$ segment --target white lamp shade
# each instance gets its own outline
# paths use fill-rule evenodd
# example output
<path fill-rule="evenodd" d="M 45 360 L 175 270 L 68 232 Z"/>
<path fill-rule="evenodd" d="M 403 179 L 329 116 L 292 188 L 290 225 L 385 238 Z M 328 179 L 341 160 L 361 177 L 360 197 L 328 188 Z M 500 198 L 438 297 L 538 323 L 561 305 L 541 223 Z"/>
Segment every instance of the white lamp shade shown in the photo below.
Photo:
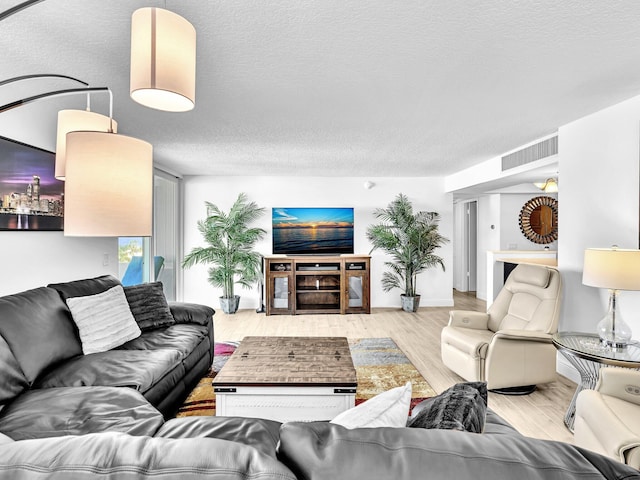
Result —
<path fill-rule="evenodd" d="M 136 10 L 132 16 L 130 94 L 133 100 L 145 106 L 165 111 L 176 112 L 188 111 L 194 108 L 195 100 L 196 31 L 192 25 L 182 17 L 165 9 L 149 7 Z"/>
<path fill-rule="evenodd" d="M 117 133 L 117 123 L 109 117 L 89 111 L 81 110 L 62 110 L 58 112 L 56 153 L 55 168 L 55 177 L 59 180 L 65 180 L 66 152 L 66 134 L 73 131 L 94 131 L 109 132 L 111 127 L 114 133 Z"/>
<path fill-rule="evenodd" d="M 640 290 L 640 250 L 609 248 L 611 249 L 601 249 L 591 248 L 585 250 L 583 276 L 582 282 L 584 285 L 615 290 Z"/>
<path fill-rule="evenodd" d="M 67 152 L 64 216 L 64 236 L 114 237 L 119 236 L 152 236 L 153 165 L 151 144 L 138 139 L 112 133 L 78 131 L 67 134 L 66 141 Z"/>

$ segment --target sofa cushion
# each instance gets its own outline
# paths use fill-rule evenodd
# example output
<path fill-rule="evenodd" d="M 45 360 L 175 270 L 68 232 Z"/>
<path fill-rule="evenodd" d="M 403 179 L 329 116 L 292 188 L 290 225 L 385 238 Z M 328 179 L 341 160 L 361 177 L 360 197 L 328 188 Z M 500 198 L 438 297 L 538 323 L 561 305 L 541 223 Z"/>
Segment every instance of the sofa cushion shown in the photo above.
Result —
<path fill-rule="evenodd" d="M 177 350 L 164 349 L 155 351 L 147 350 L 114 350 L 76 357 L 66 362 L 40 378 L 34 386 L 40 388 L 94 386 L 109 386 L 130 387 L 144 393 L 177 366 L 181 364 L 182 356 Z"/>
<path fill-rule="evenodd" d="M 5 403 L 11 400 L 25 390 L 29 388 L 29 384 L 20 367 L 17 360 L 13 354 L 6 341 L 0 335 L 0 412 Z"/>
<path fill-rule="evenodd" d="M 314 422 L 306 423 L 291 422 L 281 425 L 278 458 L 300 478 L 308 480 L 360 479 L 375 480 L 402 479 L 477 479 L 510 480 L 517 479 L 538 480 L 630 479 L 639 476 L 637 471 L 621 463 L 565 443 L 540 440 L 520 435 L 479 435 L 453 430 L 398 428 L 349 429 L 326 422 Z"/>
<path fill-rule="evenodd" d="M 29 440 L 3 445 L 0 451 L 0 479 L 11 479 L 94 480 L 98 479 L 177 480 L 215 479 L 223 480 L 297 480 L 286 466 L 250 446 L 212 438 L 174 439 L 133 436 L 118 432 L 106 432 L 79 436 L 70 436 Z"/>
<path fill-rule="evenodd" d="M 42 287 L 8 296 L 0 297 L 0 332 L 18 363 L 28 383 L 32 384 L 43 371 L 60 362 L 81 354 L 82 350 L 76 327 L 72 320 L 68 309 L 55 290 L 49 288 Z"/>
<path fill-rule="evenodd" d="M 114 348 L 140 335 L 141 331 L 131 313 L 122 286 L 118 285 L 106 291 L 98 294 L 79 297 L 68 298 L 67 303 L 75 323 L 78 328 L 84 354 L 103 352 Z"/>
<path fill-rule="evenodd" d="M 163 416 L 139 392 L 128 388 L 106 387 L 65 387 L 42 390 L 38 389 L 27 391 L 4 409 L 0 418 L 0 431 L 16 440 L 67 435 L 79 435 L 107 431 L 115 431 L 128 433 L 132 435 L 153 435 L 163 423 Z"/>
<path fill-rule="evenodd" d="M 173 349 L 177 350 L 183 357 L 183 361 L 186 371 L 192 370 L 201 358 L 207 355 L 211 348 L 207 327 L 198 325 L 182 324 L 178 324 L 167 327 L 143 331 L 141 336 L 126 343 L 118 347 L 118 349 L 131 350 L 144 350 Z"/>
<path fill-rule="evenodd" d="M 265 419 L 241 417 L 193 416 L 191 417 L 175 418 L 167 421 L 156 433 L 154 437 L 177 438 L 216 438 L 249 445 L 276 459 L 276 450 L 279 439 L 280 422 Z"/>
<path fill-rule="evenodd" d="M 409 413 L 411 398 L 412 387 L 411 382 L 407 382 L 404 386 L 394 388 L 377 395 L 370 399 L 360 404 L 337 415 L 331 422 L 332 423 L 341 425 L 347 428 L 400 427 L 405 427 Z"/>
<path fill-rule="evenodd" d="M 195 325 L 180 324 L 167 327 L 143 331 L 140 336 L 125 343 L 117 348 L 128 350 L 146 350 L 173 349 L 177 350 L 184 356 L 189 355 L 208 334 L 206 327 Z"/>
<path fill-rule="evenodd" d="M 98 294 L 103 292 L 117 285 L 121 285 L 120 281 L 115 277 L 110 275 L 104 275 L 104 276 L 61 283 L 48 284 L 48 287 L 52 288 L 58 292 L 65 303 L 68 298 Z"/>
<path fill-rule="evenodd" d="M 458 383 L 436 396 L 421 402 L 418 413 L 413 415 L 408 423 L 408 427 L 421 428 L 450 429 L 477 433 L 481 433 L 484 427 L 487 409 L 487 382 L 467 382 L 465 383 Z"/>
<path fill-rule="evenodd" d="M 175 323 L 163 291 L 163 286 L 161 282 L 147 283 L 125 287 L 124 291 L 132 313 L 141 330 L 152 329 L 172 325 Z"/>

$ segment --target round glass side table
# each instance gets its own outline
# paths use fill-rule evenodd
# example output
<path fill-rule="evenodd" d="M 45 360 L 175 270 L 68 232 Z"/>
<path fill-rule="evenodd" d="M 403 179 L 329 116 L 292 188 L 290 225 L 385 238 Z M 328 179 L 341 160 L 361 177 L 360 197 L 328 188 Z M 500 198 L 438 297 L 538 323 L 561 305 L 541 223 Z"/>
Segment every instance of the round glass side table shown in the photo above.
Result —
<path fill-rule="evenodd" d="M 597 334 L 577 332 L 558 332 L 552 336 L 553 344 L 558 350 L 579 372 L 582 381 L 578 385 L 565 416 L 564 422 L 568 429 L 573 432 L 577 396 L 583 389 L 594 389 L 598 379 L 599 371 L 602 367 L 607 366 L 635 369 L 640 369 L 640 343 L 635 341 L 624 347 L 613 347 L 602 344 Z"/>

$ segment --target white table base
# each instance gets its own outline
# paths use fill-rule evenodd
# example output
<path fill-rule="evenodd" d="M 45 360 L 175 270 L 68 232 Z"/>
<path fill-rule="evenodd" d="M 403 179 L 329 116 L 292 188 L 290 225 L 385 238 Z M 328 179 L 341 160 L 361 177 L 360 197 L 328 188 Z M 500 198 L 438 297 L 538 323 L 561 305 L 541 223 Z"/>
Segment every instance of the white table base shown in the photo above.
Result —
<path fill-rule="evenodd" d="M 355 388 L 330 387 L 276 386 L 239 386 L 237 387 L 216 387 L 216 416 L 237 416 L 269 419 L 281 422 L 294 421 L 319 421 L 330 420 L 340 413 L 355 406 Z"/>

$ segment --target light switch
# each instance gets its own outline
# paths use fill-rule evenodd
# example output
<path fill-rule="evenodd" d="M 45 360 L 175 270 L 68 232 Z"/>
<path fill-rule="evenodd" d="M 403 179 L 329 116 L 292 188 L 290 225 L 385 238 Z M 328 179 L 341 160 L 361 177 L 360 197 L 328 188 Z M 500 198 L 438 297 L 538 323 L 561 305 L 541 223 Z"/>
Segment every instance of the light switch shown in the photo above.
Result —
<path fill-rule="evenodd" d="M 103 256 L 103 266 L 109 266 L 109 255 L 108 253 L 104 253 Z"/>

